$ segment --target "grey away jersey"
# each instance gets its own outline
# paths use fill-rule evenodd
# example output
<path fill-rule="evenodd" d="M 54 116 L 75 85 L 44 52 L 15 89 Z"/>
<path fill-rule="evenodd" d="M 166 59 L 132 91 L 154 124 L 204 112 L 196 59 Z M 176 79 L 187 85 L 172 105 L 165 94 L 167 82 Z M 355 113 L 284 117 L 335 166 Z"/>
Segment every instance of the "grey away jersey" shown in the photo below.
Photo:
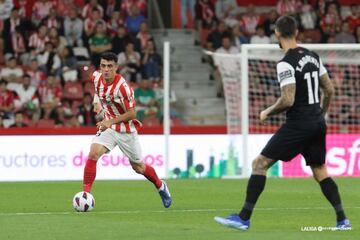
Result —
<path fill-rule="evenodd" d="M 286 113 L 287 121 L 311 121 L 323 119 L 320 106 L 320 77 L 328 72 L 323 65 L 319 56 L 315 53 L 304 48 L 298 47 L 294 49 L 289 49 L 281 61 L 277 65 L 277 74 L 280 87 L 290 84 L 296 83 L 296 91 L 294 104 Z"/>

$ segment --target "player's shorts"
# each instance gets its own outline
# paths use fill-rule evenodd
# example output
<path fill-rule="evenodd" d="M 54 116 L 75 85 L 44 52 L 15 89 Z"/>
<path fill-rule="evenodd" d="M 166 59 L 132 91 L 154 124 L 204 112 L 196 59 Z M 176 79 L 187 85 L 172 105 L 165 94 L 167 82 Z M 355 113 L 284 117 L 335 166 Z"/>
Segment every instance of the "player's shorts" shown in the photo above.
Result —
<path fill-rule="evenodd" d="M 141 149 L 139 141 L 137 132 L 129 133 L 119 133 L 112 129 L 109 128 L 97 135 L 93 138 L 92 143 L 97 143 L 102 145 L 106 147 L 109 152 L 117 146 L 118 146 L 123 153 L 128 157 L 131 162 L 140 163 L 142 162 L 141 153 Z"/>
<path fill-rule="evenodd" d="M 302 154 L 305 159 L 307 165 L 321 165 L 325 163 L 326 151 L 326 124 L 324 120 L 317 122 L 312 122 L 296 123 L 288 122 L 281 126 L 281 127 L 272 137 L 262 151 L 261 154 L 266 157 L 275 160 L 290 161 L 299 154 Z"/>

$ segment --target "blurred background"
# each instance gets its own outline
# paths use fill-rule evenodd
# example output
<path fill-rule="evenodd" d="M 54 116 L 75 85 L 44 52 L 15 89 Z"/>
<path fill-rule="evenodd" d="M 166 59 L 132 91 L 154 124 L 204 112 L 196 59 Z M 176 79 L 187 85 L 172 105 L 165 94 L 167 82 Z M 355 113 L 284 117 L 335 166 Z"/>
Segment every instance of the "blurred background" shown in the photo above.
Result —
<path fill-rule="evenodd" d="M 241 54 L 241 46 L 245 44 L 276 44 L 274 25 L 277 18 L 284 14 L 291 14 L 298 20 L 299 26 L 298 42 L 304 44 L 355 44 L 360 42 L 360 8 L 358 0 L 160 0 L 38 0 L 1 0 L 0 5 L 0 136 L 3 148 L 0 158 L 3 180 L 18 180 L 19 172 L 4 171 L 18 164 L 31 176 L 31 165 L 53 167 L 75 166 L 73 179 L 80 179 L 83 165 L 96 124 L 92 103 L 94 88 L 89 76 L 98 68 L 100 54 L 105 51 L 112 51 L 118 54 L 119 71 L 134 87 L 137 104 L 137 117 L 144 125 L 141 131 L 145 157 L 161 168 L 162 176 L 175 177 L 221 177 L 242 175 L 241 143 L 229 137 L 229 108 L 226 102 L 231 93 L 224 86 L 224 73 L 216 60 L 211 57 L 211 53 Z M 358 62 L 332 64 L 325 62 L 336 89 L 335 100 L 328 115 L 329 131 L 345 151 L 355 145 L 360 122 L 360 66 Z M 255 155 L 284 119 L 282 115 L 272 119 L 269 125 L 264 127 L 258 122 L 258 113 L 279 96 L 274 63 L 260 60 L 250 64 L 249 78 L 257 80 L 249 83 L 249 128 L 250 156 Z M 171 135 L 170 143 L 166 147 L 174 159 L 164 160 L 165 147 L 163 141 L 164 64 L 163 45 L 165 41 L 170 42 L 170 90 L 169 95 Z M 358 172 L 351 162 L 351 156 L 344 152 L 342 161 L 333 163 L 333 167 L 348 164 L 343 171 L 337 168 L 336 175 L 351 175 Z M 102 160 L 103 164 L 117 166 L 122 164 L 123 155 L 116 152 Z M 40 159 L 44 151 L 48 151 L 47 156 L 57 156 L 58 165 Z M 297 176 L 308 176 L 306 170 L 302 170 L 300 160 L 297 166 Z M 48 173 L 38 179 L 64 179 Z M 113 176 L 105 174 L 99 178 L 120 178 L 115 167 Z M 283 171 L 280 165 L 271 174 L 281 176 Z M 355 58 L 335 52 L 340 60 Z M 67 146 L 65 150 L 58 147 L 62 144 Z"/>

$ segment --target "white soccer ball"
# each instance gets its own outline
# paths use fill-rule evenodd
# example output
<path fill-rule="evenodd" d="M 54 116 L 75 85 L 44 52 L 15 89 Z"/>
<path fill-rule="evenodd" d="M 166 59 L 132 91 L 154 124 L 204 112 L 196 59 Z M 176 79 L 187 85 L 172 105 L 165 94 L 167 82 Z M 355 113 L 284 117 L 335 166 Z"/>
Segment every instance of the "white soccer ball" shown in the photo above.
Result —
<path fill-rule="evenodd" d="M 76 211 L 81 212 L 87 212 L 92 211 L 95 206 L 95 201 L 94 197 L 90 193 L 82 191 L 83 192 L 80 192 L 76 193 L 73 199 L 73 206 Z"/>

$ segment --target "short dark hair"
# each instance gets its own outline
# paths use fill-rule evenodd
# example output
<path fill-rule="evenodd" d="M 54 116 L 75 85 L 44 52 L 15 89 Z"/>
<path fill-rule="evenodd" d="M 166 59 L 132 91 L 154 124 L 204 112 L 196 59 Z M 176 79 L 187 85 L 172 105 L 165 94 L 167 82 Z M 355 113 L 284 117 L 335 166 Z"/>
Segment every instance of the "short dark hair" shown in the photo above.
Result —
<path fill-rule="evenodd" d="M 86 96 L 92 97 L 92 94 L 90 92 L 86 91 L 85 93 L 84 91 L 83 97 L 87 97 Z"/>
<path fill-rule="evenodd" d="M 115 61 L 113 62 L 117 63 L 118 59 L 117 55 L 115 53 L 111 52 L 105 52 L 101 54 L 101 59 L 103 59 L 109 61 Z"/>
<path fill-rule="evenodd" d="M 276 30 L 280 33 L 281 37 L 286 38 L 290 38 L 295 37 L 296 32 L 297 28 L 297 22 L 295 18 L 291 16 L 287 15 L 280 17 L 276 22 Z"/>

